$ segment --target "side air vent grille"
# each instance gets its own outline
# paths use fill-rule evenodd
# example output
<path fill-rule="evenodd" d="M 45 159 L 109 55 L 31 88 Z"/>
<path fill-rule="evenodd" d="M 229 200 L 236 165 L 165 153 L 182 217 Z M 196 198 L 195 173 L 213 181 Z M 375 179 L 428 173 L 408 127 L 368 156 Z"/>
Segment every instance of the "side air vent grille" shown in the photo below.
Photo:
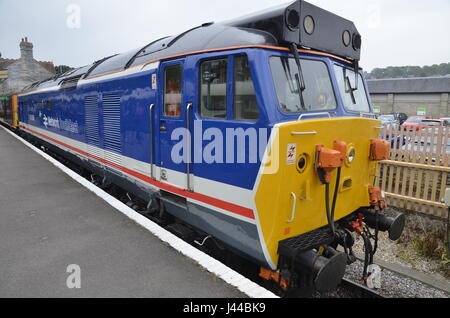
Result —
<path fill-rule="evenodd" d="M 121 146 L 121 120 L 120 113 L 121 115 L 120 103 L 121 97 L 116 94 L 104 94 L 103 97 L 103 104 L 104 126 L 104 146 L 105 150 L 106 150 L 121 154 L 122 147 Z"/>
<path fill-rule="evenodd" d="M 86 140 L 89 145 L 93 145 L 98 147 L 100 146 L 99 123 L 98 97 L 97 95 L 91 96 L 86 97 L 84 102 L 85 112 L 85 120 Z"/>

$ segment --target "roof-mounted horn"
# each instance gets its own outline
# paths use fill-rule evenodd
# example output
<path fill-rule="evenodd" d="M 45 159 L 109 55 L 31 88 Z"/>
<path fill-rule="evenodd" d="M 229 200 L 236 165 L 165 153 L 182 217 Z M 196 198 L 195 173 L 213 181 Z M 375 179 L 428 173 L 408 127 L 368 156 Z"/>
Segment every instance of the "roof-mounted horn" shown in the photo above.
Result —
<path fill-rule="evenodd" d="M 361 37 L 353 22 L 350 21 L 302 0 L 298 0 L 290 4 L 280 6 L 224 23 L 228 26 L 256 29 L 271 33 L 278 40 L 281 45 L 288 45 L 295 44 L 299 46 L 329 53 L 345 58 L 351 59 L 356 61 L 360 61 Z"/>

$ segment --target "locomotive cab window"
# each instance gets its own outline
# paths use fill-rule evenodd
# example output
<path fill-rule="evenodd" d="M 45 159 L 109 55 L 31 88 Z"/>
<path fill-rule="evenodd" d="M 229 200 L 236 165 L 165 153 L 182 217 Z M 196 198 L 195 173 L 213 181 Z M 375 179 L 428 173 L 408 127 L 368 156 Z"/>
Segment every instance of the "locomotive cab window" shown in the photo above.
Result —
<path fill-rule="evenodd" d="M 238 56 L 234 58 L 234 119 L 244 121 L 255 121 L 259 119 L 259 112 L 252 78 L 247 56 Z"/>
<path fill-rule="evenodd" d="M 279 103 L 280 109 L 286 113 L 295 113 L 328 110 L 333 110 L 337 108 L 337 105 L 330 77 L 326 64 L 320 61 L 308 60 L 302 59 L 301 63 L 305 87 L 301 89 L 299 70 L 294 58 L 280 57 L 270 57 L 270 65 Z"/>
<path fill-rule="evenodd" d="M 336 77 L 345 108 L 351 111 L 360 112 L 370 112 L 370 108 L 367 95 L 361 74 L 356 75 L 354 71 L 334 64 L 334 66 Z M 356 77 L 358 81 L 358 85 L 356 85 Z"/>
<path fill-rule="evenodd" d="M 181 113 L 182 93 L 182 65 L 173 65 L 165 68 L 165 78 L 164 111 L 164 116 L 169 117 L 180 117 Z"/>
<path fill-rule="evenodd" d="M 218 59 L 214 60 L 205 61 L 201 64 L 200 79 L 200 115 L 202 118 L 217 119 L 227 119 L 227 67 L 228 63 L 227 59 Z"/>

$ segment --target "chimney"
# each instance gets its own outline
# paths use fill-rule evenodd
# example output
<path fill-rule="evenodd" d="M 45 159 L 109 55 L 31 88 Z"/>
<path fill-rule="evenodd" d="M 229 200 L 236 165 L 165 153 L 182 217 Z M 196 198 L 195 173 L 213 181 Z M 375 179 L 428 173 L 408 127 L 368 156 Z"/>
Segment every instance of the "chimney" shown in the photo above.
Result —
<path fill-rule="evenodd" d="M 24 38 L 26 39 L 22 39 L 21 43 L 20 43 L 21 59 L 28 60 L 32 60 L 33 58 L 33 44 L 30 42 L 28 42 L 28 38 Z"/>

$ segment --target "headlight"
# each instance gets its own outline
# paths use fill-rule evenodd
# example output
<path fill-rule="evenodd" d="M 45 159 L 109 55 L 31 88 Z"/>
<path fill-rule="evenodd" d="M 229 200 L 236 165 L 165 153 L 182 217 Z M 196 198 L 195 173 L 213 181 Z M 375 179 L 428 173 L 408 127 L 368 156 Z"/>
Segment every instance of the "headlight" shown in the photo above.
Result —
<path fill-rule="evenodd" d="M 353 46 L 354 50 L 358 50 L 361 49 L 362 39 L 360 34 L 355 33 L 353 36 Z"/>
<path fill-rule="evenodd" d="M 300 16 L 298 11 L 296 10 L 289 10 L 286 16 L 286 23 L 288 27 L 291 31 L 294 31 L 299 29 L 300 20 Z"/>
<path fill-rule="evenodd" d="M 348 47 L 351 43 L 351 34 L 347 29 L 345 32 L 344 30 L 343 37 L 343 42 L 346 47 Z"/>
<path fill-rule="evenodd" d="M 311 17 L 313 16 L 306 16 L 304 20 L 304 26 L 305 32 L 309 34 L 310 35 L 314 32 L 315 28 L 315 23 L 313 18 Z"/>
<path fill-rule="evenodd" d="M 348 158 L 350 163 L 352 163 L 354 160 L 356 155 L 355 150 L 356 149 L 352 149 L 349 154 L 349 157 Z"/>
<path fill-rule="evenodd" d="M 355 148 L 350 148 L 350 149 L 347 156 L 347 162 L 348 164 L 352 164 L 354 161 L 356 157 L 356 152 Z"/>

